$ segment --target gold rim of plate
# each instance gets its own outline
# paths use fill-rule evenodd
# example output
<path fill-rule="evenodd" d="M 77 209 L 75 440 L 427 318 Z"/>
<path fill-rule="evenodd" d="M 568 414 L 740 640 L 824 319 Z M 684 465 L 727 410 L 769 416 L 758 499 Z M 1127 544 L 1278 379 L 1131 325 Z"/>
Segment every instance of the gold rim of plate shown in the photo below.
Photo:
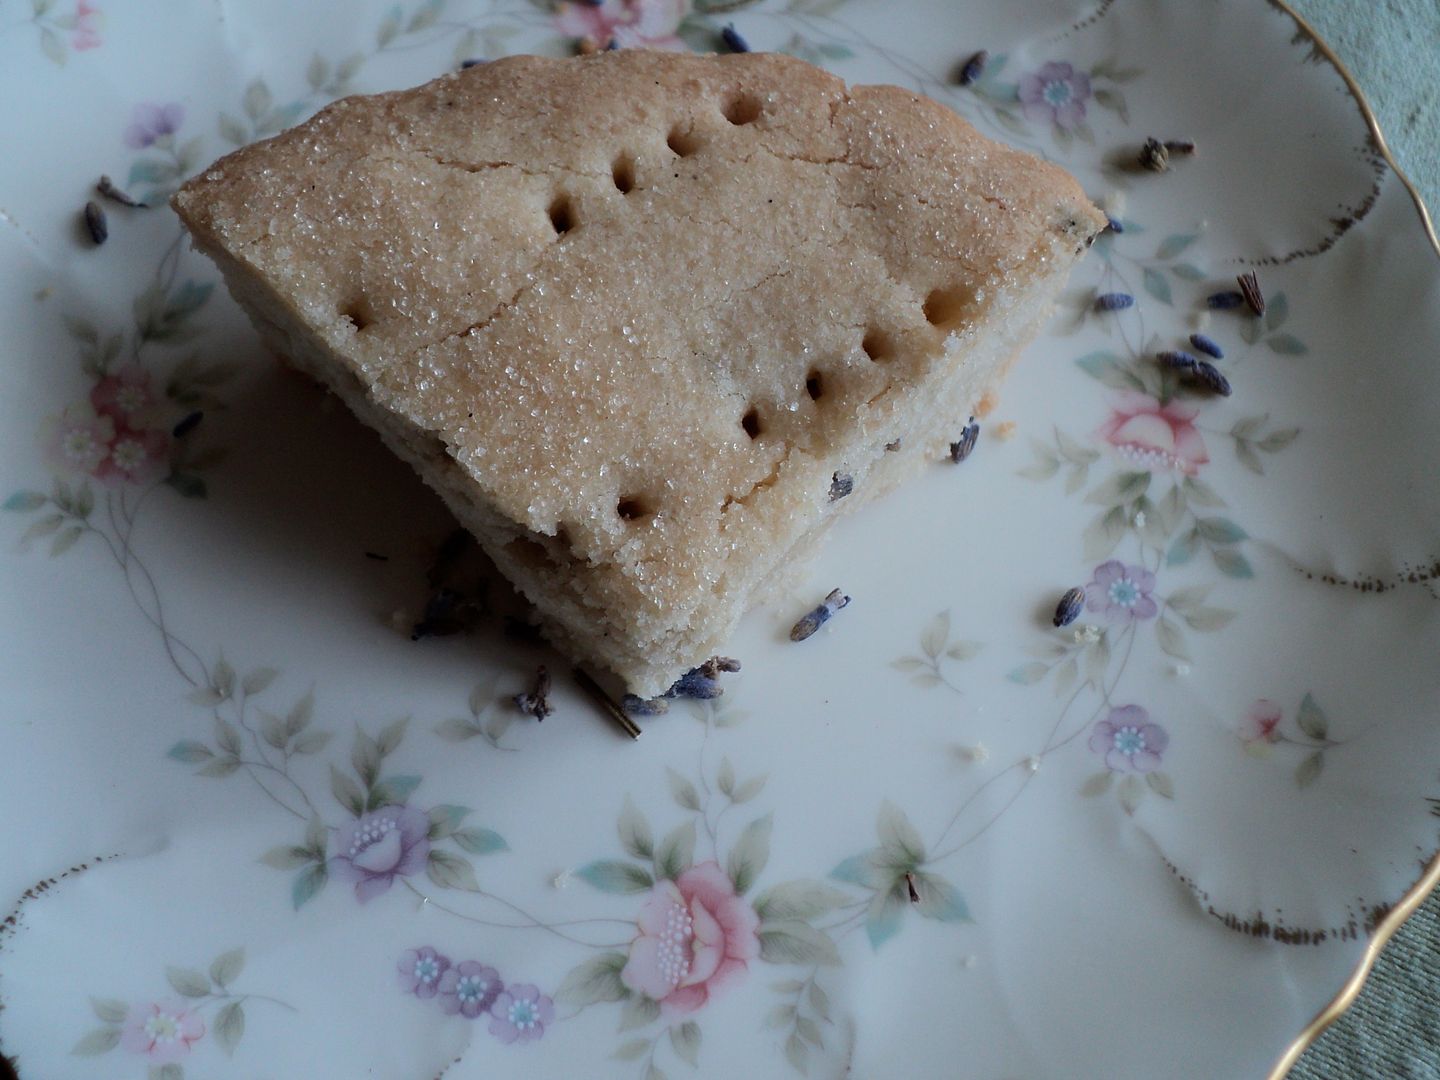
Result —
<path fill-rule="evenodd" d="M 1334 997 L 1323 1006 L 1280 1057 L 1265 1080 L 1283 1080 L 1306 1051 L 1358 998 L 1381 952 L 1395 934 L 1440 884 L 1440 852 L 1427 865 L 1423 874 L 1377 925 L 1357 966 Z M 1373 110 L 1355 78 L 1341 59 L 1310 23 L 1285 0 L 1269 0 L 1275 7 L 1289 15 L 1318 51 L 1340 74 L 1363 117 L 1376 147 L 1409 195 L 1419 216 L 1422 228 L 1435 252 L 1440 257 L 1440 241 L 1431 215 L 1419 191 L 1394 158 Z"/>

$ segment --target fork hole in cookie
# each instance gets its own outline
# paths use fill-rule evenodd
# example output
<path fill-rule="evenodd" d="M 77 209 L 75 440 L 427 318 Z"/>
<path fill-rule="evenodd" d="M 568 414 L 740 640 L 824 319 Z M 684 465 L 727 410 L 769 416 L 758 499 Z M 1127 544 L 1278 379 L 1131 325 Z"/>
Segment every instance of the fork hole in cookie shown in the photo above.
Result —
<path fill-rule="evenodd" d="M 811 369 L 806 376 L 805 385 L 806 392 L 812 401 L 819 401 L 824 392 L 823 377 L 821 372 L 816 369 Z"/>
<path fill-rule="evenodd" d="M 722 112 L 726 119 L 733 125 L 740 126 L 752 123 L 761 116 L 763 109 L 760 99 L 752 94 L 738 93 L 727 100 L 722 107 Z"/>
<path fill-rule="evenodd" d="M 616 512 L 621 519 L 630 522 L 638 521 L 653 516 L 655 510 L 649 499 L 642 495 L 636 494 L 622 495 L 617 502 Z"/>
<path fill-rule="evenodd" d="M 761 425 L 759 413 L 757 407 L 751 406 L 742 417 L 741 426 L 749 438 L 753 440 L 758 439 L 763 430 Z"/>
<path fill-rule="evenodd" d="M 973 294 L 966 286 L 953 286 L 936 288 L 929 293 L 923 305 L 923 312 L 928 322 L 939 329 L 948 330 L 955 328 L 964 322 L 972 304 Z"/>
<path fill-rule="evenodd" d="M 871 361 L 877 363 L 883 363 L 891 359 L 894 354 L 893 343 L 888 335 L 884 331 L 874 327 L 869 327 L 866 332 L 861 343 L 862 349 Z"/>
<path fill-rule="evenodd" d="M 570 199 L 567 195 L 561 194 L 554 199 L 548 209 L 548 215 L 556 234 L 562 236 L 573 228 L 577 223 L 573 206 Z"/>
<path fill-rule="evenodd" d="M 671 131 L 667 139 L 667 146 L 679 157 L 683 158 L 693 155 L 701 148 L 702 142 L 698 135 L 692 130 L 676 126 Z"/>
<path fill-rule="evenodd" d="M 362 297 L 343 304 L 339 309 L 339 315 L 341 319 L 350 323 L 358 333 L 374 323 L 375 319 L 373 310 L 367 301 Z"/>
<path fill-rule="evenodd" d="M 622 155 L 616 158 L 612 166 L 612 176 L 615 188 L 622 194 L 628 194 L 634 189 L 636 180 L 634 159 L 627 155 Z"/>

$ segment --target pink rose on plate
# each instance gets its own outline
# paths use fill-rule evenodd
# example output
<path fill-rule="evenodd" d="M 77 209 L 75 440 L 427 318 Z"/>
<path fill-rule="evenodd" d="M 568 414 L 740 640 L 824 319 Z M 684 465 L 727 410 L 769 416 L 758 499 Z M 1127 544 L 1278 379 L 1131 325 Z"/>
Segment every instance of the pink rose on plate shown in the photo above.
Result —
<path fill-rule="evenodd" d="M 407 806 L 388 806 L 362 816 L 349 825 L 338 830 L 334 849 L 340 853 L 331 860 L 331 871 L 337 879 L 353 883 L 357 900 L 364 903 L 386 892 L 398 877 L 413 875 L 425 868 L 430 849 L 428 837 L 429 819 L 425 813 Z"/>
<path fill-rule="evenodd" d="M 1279 705 L 1267 699 L 1259 699 L 1251 707 L 1239 728 L 1239 736 L 1245 744 L 1270 744 L 1279 740 L 1278 728 L 1283 714 Z"/>
<path fill-rule="evenodd" d="M 99 415 L 109 415 L 119 423 L 135 424 L 135 418 L 154 402 L 149 375 L 144 368 L 132 364 L 107 373 L 100 378 L 92 388 L 89 396 L 91 405 Z"/>
<path fill-rule="evenodd" d="M 1193 422 L 1199 410 L 1197 405 L 1174 400 L 1163 405 L 1148 395 L 1135 391 L 1126 391 L 1117 396 L 1112 408 L 1112 415 L 1099 430 L 1099 435 L 1136 466 L 1152 472 L 1173 471 L 1193 476 L 1209 459 L 1203 437 Z"/>
<path fill-rule="evenodd" d="M 206 1027 L 202 1018 L 182 1005 L 175 1003 L 150 1003 L 131 1007 L 124 1022 L 120 1043 L 124 1049 L 143 1055 L 156 1064 L 174 1063 L 187 1056 L 193 1044 L 204 1036 Z"/>
<path fill-rule="evenodd" d="M 102 16 L 101 10 L 84 0 L 77 1 L 72 21 L 70 41 L 73 48 L 78 52 L 99 47 L 102 43 L 99 33 Z"/>
<path fill-rule="evenodd" d="M 53 467 L 63 475 L 81 475 L 98 476 L 102 465 L 107 461 L 116 431 L 113 418 L 96 412 L 88 402 L 70 406 L 59 416 L 48 421 L 44 438 L 48 458 Z"/>
<path fill-rule="evenodd" d="M 750 904 L 736 894 L 733 883 L 715 861 L 706 861 L 682 873 L 674 881 L 662 880 L 654 886 L 638 917 L 639 933 L 630 946 L 629 958 L 619 977 L 626 986 L 661 1003 L 663 1010 L 673 1015 L 698 1011 L 714 992 L 740 978 L 759 951 L 758 918 Z"/>
<path fill-rule="evenodd" d="M 681 22 L 690 12 L 690 0 L 604 0 L 596 5 L 582 0 L 568 0 L 560 4 L 554 18 L 554 24 L 561 33 L 574 38 L 592 38 L 601 49 L 613 43 L 618 48 L 657 48 L 681 50 L 686 47 L 676 33 Z"/>

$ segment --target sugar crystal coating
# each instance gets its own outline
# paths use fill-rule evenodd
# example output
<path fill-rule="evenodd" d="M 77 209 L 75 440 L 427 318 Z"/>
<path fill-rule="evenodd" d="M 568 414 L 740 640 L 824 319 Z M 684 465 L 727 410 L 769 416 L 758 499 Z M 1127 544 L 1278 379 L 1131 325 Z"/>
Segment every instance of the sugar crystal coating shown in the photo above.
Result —
<path fill-rule="evenodd" d="M 938 455 L 1036 326 L 1046 303 L 1104 220 L 1064 172 L 987 140 L 943 107 L 894 87 L 854 87 L 790 57 L 756 54 L 705 57 L 622 51 L 566 60 L 517 56 L 460 71 L 410 91 L 341 101 L 294 130 L 225 158 L 176 196 L 177 209 L 268 340 L 300 366 L 325 380 L 445 497 L 500 567 L 537 604 L 545 631 L 572 654 L 617 670 L 641 696 L 654 696 L 719 646 L 769 576 L 816 540 L 827 524 Z M 838 476 L 855 494 L 831 502 Z"/>

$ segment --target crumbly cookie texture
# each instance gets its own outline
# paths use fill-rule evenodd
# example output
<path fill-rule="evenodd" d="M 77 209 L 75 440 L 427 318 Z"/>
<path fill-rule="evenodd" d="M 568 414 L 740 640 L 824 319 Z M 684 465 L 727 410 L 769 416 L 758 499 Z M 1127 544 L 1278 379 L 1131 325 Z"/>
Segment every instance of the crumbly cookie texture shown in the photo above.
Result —
<path fill-rule="evenodd" d="M 986 139 L 945 107 L 893 86 L 853 86 L 808 64 L 779 55 L 702 56 L 624 50 L 565 60 L 518 56 L 471 68 L 408 91 L 341 100 L 285 134 L 228 155 L 186 185 L 172 203 L 270 345 L 334 390 L 439 492 L 500 568 L 536 606 L 548 637 L 575 659 L 611 669 L 642 697 L 655 694 L 720 647 L 767 582 L 808 550 L 833 519 L 943 454 L 1044 317 L 1050 301 L 1105 219 L 1064 170 Z"/>

